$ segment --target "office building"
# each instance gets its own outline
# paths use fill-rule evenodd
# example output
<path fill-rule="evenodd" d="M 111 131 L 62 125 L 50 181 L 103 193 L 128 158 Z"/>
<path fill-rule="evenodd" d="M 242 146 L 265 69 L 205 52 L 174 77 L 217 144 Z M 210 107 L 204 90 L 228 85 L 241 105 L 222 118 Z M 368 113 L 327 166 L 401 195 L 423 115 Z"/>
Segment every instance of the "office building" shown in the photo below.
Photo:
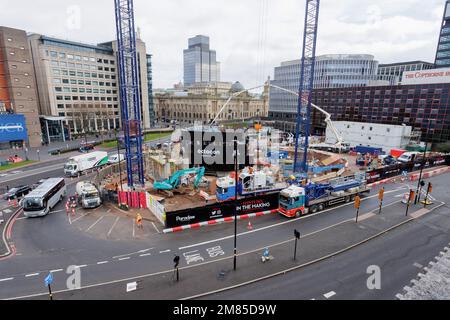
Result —
<path fill-rule="evenodd" d="M 216 51 L 210 49 L 210 40 L 208 36 L 198 35 L 188 40 L 188 49 L 184 50 L 184 85 L 189 86 L 198 82 L 220 82 L 220 64 L 216 59 Z"/>
<path fill-rule="evenodd" d="M 404 72 L 402 85 L 317 89 L 313 91 L 313 103 L 321 107 L 332 115 L 332 121 L 348 121 L 370 123 L 398 125 L 406 125 L 422 131 L 422 140 L 430 142 L 444 142 L 450 140 L 450 68 Z M 269 117 L 276 122 L 276 127 L 288 131 L 294 132 L 295 126 L 296 114 L 275 112 L 269 111 Z M 324 135 L 326 128 L 324 115 L 313 108 L 312 113 L 312 135 Z M 431 120 L 430 131 L 426 130 Z"/>
<path fill-rule="evenodd" d="M 441 28 L 440 32 L 438 45 L 436 53 L 435 62 L 436 67 L 439 68 L 450 67 L 450 0 L 447 0 L 445 4 L 444 12 L 442 20 Z"/>
<path fill-rule="evenodd" d="M 206 124 L 211 123 L 228 100 L 232 94 L 243 90 L 243 85 L 237 82 L 235 83 L 219 83 L 215 88 L 213 84 L 198 84 L 182 91 L 176 91 L 170 90 L 164 93 L 162 92 L 155 93 L 154 97 L 156 116 L 158 121 L 165 122 L 176 120 L 182 124 L 192 124 L 199 122 Z M 268 116 L 268 92 L 266 91 L 260 95 L 253 95 L 246 92 L 232 99 L 228 105 L 219 116 L 217 121 L 230 121 L 266 117 Z"/>
<path fill-rule="evenodd" d="M 395 77 L 389 76 L 377 76 L 378 64 L 373 55 L 355 54 L 336 54 L 334 55 L 327 55 L 317 56 L 315 66 L 314 89 L 329 88 L 335 88 L 354 87 L 386 84 L 384 85 L 395 84 Z M 298 93 L 300 81 L 301 60 L 290 61 L 282 62 L 280 66 L 275 68 L 273 84 Z M 289 113 L 293 115 L 297 113 L 298 98 L 293 95 L 277 89 L 271 89 L 270 100 L 270 109 L 271 113 Z"/>
<path fill-rule="evenodd" d="M 389 64 L 380 64 L 378 68 L 378 76 L 388 76 L 397 77 L 399 82 L 401 82 L 403 78 L 403 73 L 409 71 L 416 71 L 427 70 L 435 68 L 435 65 L 432 63 L 421 61 L 412 61 L 408 62 L 401 62 Z"/>
<path fill-rule="evenodd" d="M 5 148 L 9 148 L 12 143 L 23 146 L 23 143 L 28 140 L 29 146 L 36 147 L 41 144 L 41 128 L 39 118 L 37 95 L 30 51 L 25 31 L 6 27 L 0 27 L 0 114 L 3 114 L 2 119 L 2 128 L 0 132 L 0 143 Z M 18 129 L 17 135 L 11 134 L 5 135 L 3 131 L 6 123 L 11 123 L 12 119 Z M 6 116 L 14 114 L 25 116 L 23 117 L 16 117 Z M 25 140 L 22 132 L 27 132 L 27 137 Z"/>
<path fill-rule="evenodd" d="M 153 96 L 153 82 L 152 61 L 152 55 L 148 54 L 147 55 L 147 70 L 148 98 L 149 118 L 149 123 L 150 127 L 154 127 L 156 123 Z"/>
<path fill-rule="evenodd" d="M 121 118 L 119 92 L 119 75 L 116 42 L 109 42 L 96 45 L 87 44 L 53 38 L 37 34 L 30 34 L 28 38 L 30 45 L 38 92 L 39 109 L 43 117 L 44 136 L 46 136 L 46 126 L 50 126 L 49 141 L 65 140 L 67 136 L 55 134 L 54 129 L 58 127 L 57 123 L 62 122 L 67 128 L 70 134 L 95 133 L 121 128 Z M 140 94 L 143 128 L 150 128 L 148 88 L 147 56 L 145 43 L 137 38 L 137 47 L 139 74 Z"/>

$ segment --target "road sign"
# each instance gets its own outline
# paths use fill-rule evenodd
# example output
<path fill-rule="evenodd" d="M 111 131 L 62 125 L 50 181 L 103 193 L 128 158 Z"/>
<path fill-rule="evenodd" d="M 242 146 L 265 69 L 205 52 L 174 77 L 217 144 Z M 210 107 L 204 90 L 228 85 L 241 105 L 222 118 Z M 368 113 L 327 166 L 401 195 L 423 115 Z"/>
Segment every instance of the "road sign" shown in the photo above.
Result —
<path fill-rule="evenodd" d="M 53 280 L 53 276 L 51 272 L 47 275 L 47 276 L 44 281 L 45 281 L 45 286 L 47 286 L 47 287 L 52 284 Z"/>

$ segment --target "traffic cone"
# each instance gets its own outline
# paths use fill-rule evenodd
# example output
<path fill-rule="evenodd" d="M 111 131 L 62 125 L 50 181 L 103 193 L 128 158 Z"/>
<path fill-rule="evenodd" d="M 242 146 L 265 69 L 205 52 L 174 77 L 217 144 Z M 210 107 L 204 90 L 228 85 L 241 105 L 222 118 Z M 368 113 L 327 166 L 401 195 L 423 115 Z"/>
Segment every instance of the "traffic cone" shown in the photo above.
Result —
<path fill-rule="evenodd" d="M 247 227 L 248 230 L 253 230 L 253 227 L 250 221 L 249 220 Z"/>
<path fill-rule="evenodd" d="M 14 208 L 17 208 L 17 199 L 14 199 Z"/>
<path fill-rule="evenodd" d="M 75 216 L 75 208 L 72 208 L 72 216 Z"/>
<path fill-rule="evenodd" d="M 66 214 L 69 215 L 69 210 L 70 212 L 69 207 L 69 202 L 66 202 L 66 206 L 65 204 L 66 210 Z"/>

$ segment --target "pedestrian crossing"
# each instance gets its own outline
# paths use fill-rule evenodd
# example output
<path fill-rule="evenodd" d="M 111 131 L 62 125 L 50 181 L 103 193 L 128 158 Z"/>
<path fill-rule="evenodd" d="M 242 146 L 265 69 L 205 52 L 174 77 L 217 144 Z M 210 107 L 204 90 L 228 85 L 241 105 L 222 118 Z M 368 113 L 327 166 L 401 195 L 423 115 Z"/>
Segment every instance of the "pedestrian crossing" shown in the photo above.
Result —
<path fill-rule="evenodd" d="M 16 171 L 12 171 L 3 173 L 0 173 L 0 177 L 5 177 L 19 174 L 23 173 L 23 171 L 19 171 L 20 170 Z"/>

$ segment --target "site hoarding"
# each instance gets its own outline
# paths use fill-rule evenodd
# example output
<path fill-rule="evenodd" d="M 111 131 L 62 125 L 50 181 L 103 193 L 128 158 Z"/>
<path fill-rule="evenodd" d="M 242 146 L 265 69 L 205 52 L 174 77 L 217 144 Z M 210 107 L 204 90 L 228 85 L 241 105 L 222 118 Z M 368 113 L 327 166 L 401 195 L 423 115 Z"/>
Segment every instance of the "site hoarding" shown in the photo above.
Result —
<path fill-rule="evenodd" d="M 210 204 L 203 207 L 192 208 L 188 209 L 170 212 L 166 212 L 166 227 L 171 228 L 196 223 L 235 216 L 234 215 L 234 208 L 235 204 L 233 200 L 227 202 Z M 279 192 L 272 193 L 245 198 L 238 200 L 237 209 L 237 215 L 256 213 L 265 211 L 276 210 L 279 206 Z"/>

